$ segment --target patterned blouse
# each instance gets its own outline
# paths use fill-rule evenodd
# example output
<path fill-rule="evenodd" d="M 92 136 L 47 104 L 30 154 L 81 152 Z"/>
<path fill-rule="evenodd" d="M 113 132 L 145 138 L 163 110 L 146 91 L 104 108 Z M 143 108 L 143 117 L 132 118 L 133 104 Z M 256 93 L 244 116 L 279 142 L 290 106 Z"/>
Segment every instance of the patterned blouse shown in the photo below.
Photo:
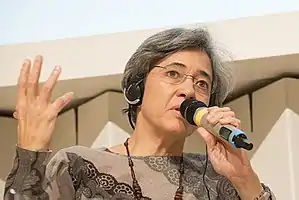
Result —
<path fill-rule="evenodd" d="M 17 147 L 13 167 L 6 181 L 4 197 L 5 200 L 69 200 L 73 199 L 80 200 L 115 200 L 119 199 L 128 200 L 134 199 L 132 187 L 132 180 L 128 160 L 126 156 L 113 153 L 106 149 L 95 149 L 79 146 L 74 146 L 60 150 L 49 160 L 50 152 L 35 152 L 23 149 Z M 175 192 L 178 187 L 179 177 L 179 169 L 180 161 L 179 157 L 161 156 L 147 156 L 143 157 L 133 157 L 135 173 L 144 195 L 154 200 L 166 200 L 173 199 Z M 183 196 L 183 200 L 208 199 L 208 194 L 203 179 L 203 175 L 205 168 L 205 155 L 186 153 L 184 155 L 184 166 L 185 172 L 183 180 L 184 191 Z M 216 173 L 211 164 L 208 162 L 205 178 L 211 200 L 230 200 L 239 199 L 236 191 L 228 180 L 224 177 Z M 275 199 L 274 194 L 263 184 L 264 188 L 268 191 L 261 199 Z"/>

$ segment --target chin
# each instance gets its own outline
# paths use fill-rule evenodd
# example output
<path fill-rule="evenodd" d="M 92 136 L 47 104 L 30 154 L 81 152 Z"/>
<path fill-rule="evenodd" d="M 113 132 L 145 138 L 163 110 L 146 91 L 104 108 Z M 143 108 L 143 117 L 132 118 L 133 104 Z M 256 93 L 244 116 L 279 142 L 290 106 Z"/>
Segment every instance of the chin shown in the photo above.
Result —
<path fill-rule="evenodd" d="M 183 122 L 182 120 L 175 119 L 170 121 L 169 121 L 164 124 L 165 125 L 164 127 L 166 131 L 172 133 L 170 134 L 179 135 L 186 135 L 186 136 L 190 134 L 191 133 L 188 133 L 186 126 Z"/>
<path fill-rule="evenodd" d="M 191 124 L 190 126 L 187 121 L 185 121 L 179 112 L 175 111 L 170 111 L 172 112 L 169 112 L 163 117 L 158 121 L 156 121 L 156 123 L 160 129 L 165 131 L 172 135 L 180 137 L 187 137 L 192 134 L 191 128 Z"/>

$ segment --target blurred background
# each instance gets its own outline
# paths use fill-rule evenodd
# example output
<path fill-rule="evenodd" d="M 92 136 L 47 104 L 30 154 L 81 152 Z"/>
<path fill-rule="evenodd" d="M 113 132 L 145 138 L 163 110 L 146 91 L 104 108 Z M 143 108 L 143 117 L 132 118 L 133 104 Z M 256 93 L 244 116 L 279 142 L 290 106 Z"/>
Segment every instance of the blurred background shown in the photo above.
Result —
<path fill-rule="evenodd" d="M 110 146 L 123 142 L 132 132 L 126 117 L 120 112 L 126 105 L 120 87 L 120 82 L 126 62 L 139 45 L 149 36 L 164 29 L 174 27 L 204 27 L 208 29 L 218 44 L 232 54 L 234 61 L 228 61 L 234 69 L 236 76 L 235 89 L 226 100 L 225 105 L 231 107 L 242 121 L 242 127 L 248 134 L 255 147 L 249 154 L 253 165 L 263 182 L 271 187 L 279 200 L 299 200 L 299 147 L 297 143 L 299 139 L 299 25 L 299 1 L 245 0 L 241 1 L 233 0 L 222 1 L 218 0 L 203 1 L 187 0 L 143 1 L 131 0 L 123 1 L 119 0 L 101 1 L 92 0 L 84 1 L 75 1 L 0 0 L 0 156 L 1 160 L 0 171 L 0 195 L 2 196 L 5 178 L 11 169 L 14 156 L 17 137 L 17 122 L 11 117 L 16 103 L 16 84 L 22 61 L 26 58 L 33 59 L 38 53 L 45 57 L 40 81 L 45 81 L 55 65 L 62 65 L 62 73 L 53 95 L 54 99 L 66 92 L 73 91 L 75 98 L 63 111 L 59 116 L 52 144 L 54 153 L 59 149 L 75 145 L 80 145 L 96 148 L 103 146 Z M 185 151 L 204 153 L 204 144 L 200 137 L 194 134 L 188 139 L 185 147 Z"/>

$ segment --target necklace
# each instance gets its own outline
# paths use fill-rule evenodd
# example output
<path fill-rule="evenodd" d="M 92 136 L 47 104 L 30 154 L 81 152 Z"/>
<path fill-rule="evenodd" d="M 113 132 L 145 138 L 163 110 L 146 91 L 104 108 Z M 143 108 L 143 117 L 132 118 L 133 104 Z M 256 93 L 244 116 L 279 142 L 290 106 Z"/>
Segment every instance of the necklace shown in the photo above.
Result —
<path fill-rule="evenodd" d="M 129 149 L 128 146 L 129 146 L 128 142 L 129 138 L 127 138 L 124 144 L 125 147 L 127 152 L 128 162 L 130 168 L 132 180 L 133 180 L 133 192 L 135 199 L 139 200 L 143 199 L 144 200 L 151 200 L 151 198 L 143 196 L 141 188 L 136 178 L 134 168 L 134 164 L 130 155 Z M 180 163 L 179 174 L 180 172 L 179 181 L 179 185 L 175 193 L 174 200 L 182 200 L 183 194 L 183 187 L 182 182 L 184 173 L 184 169 L 183 156 L 181 156 Z"/>

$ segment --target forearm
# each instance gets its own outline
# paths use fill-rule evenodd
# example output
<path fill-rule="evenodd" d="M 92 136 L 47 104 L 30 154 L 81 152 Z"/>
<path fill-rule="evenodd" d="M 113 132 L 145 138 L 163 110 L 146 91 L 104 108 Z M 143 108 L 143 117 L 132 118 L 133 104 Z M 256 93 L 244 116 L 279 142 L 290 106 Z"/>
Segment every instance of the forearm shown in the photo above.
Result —
<path fill-rule="evenodd" d="M 13 167 L 6 180 L 4 195 L 4 199 L 7 200 L 18 199 L 22 200 L 29 199 L 41 199 L 39 200 L 58 199 L 60 195 L 59 193 L 64 190 L 58 187 L 62 184 L 58 183 L 63 179 L 68 180 L 67 173 L 61 173 L 64 169 L 61 168 L 56 171 L 59 162 L 54 159 L 51 164 L 52 169 L 47 169 L 47 162 L 51 152 L 36 152 L 18 148 L 17 149 Z M 52 177 L 50 177 L 46 174 L 47 170 L 51 171 Z M 69 194 L 69 198 L 71 199 L 72 191 L 64 191 Z M 60 177 L 56 176 L 58 173 L 63 175 Z"/>
<path fill-rule="evenodd" d="M 26 150 L 21 148 L 17 147 L 16 152 L 16 156 L 14 160 L 13 167 L 7 178 L 5 186 L 5 199 L 12 199 L 8 198 L 18 194 L 19 195 L 25 194 L 28 189 L 35 192 L 35 191 L 40 193 L 42 191 L 37 191 L 41 184 L 44 180 L 45 176 L 45 171 L 47 159 L 50 154 L 49 152 L 39 152 L 41 153 Z"/>

